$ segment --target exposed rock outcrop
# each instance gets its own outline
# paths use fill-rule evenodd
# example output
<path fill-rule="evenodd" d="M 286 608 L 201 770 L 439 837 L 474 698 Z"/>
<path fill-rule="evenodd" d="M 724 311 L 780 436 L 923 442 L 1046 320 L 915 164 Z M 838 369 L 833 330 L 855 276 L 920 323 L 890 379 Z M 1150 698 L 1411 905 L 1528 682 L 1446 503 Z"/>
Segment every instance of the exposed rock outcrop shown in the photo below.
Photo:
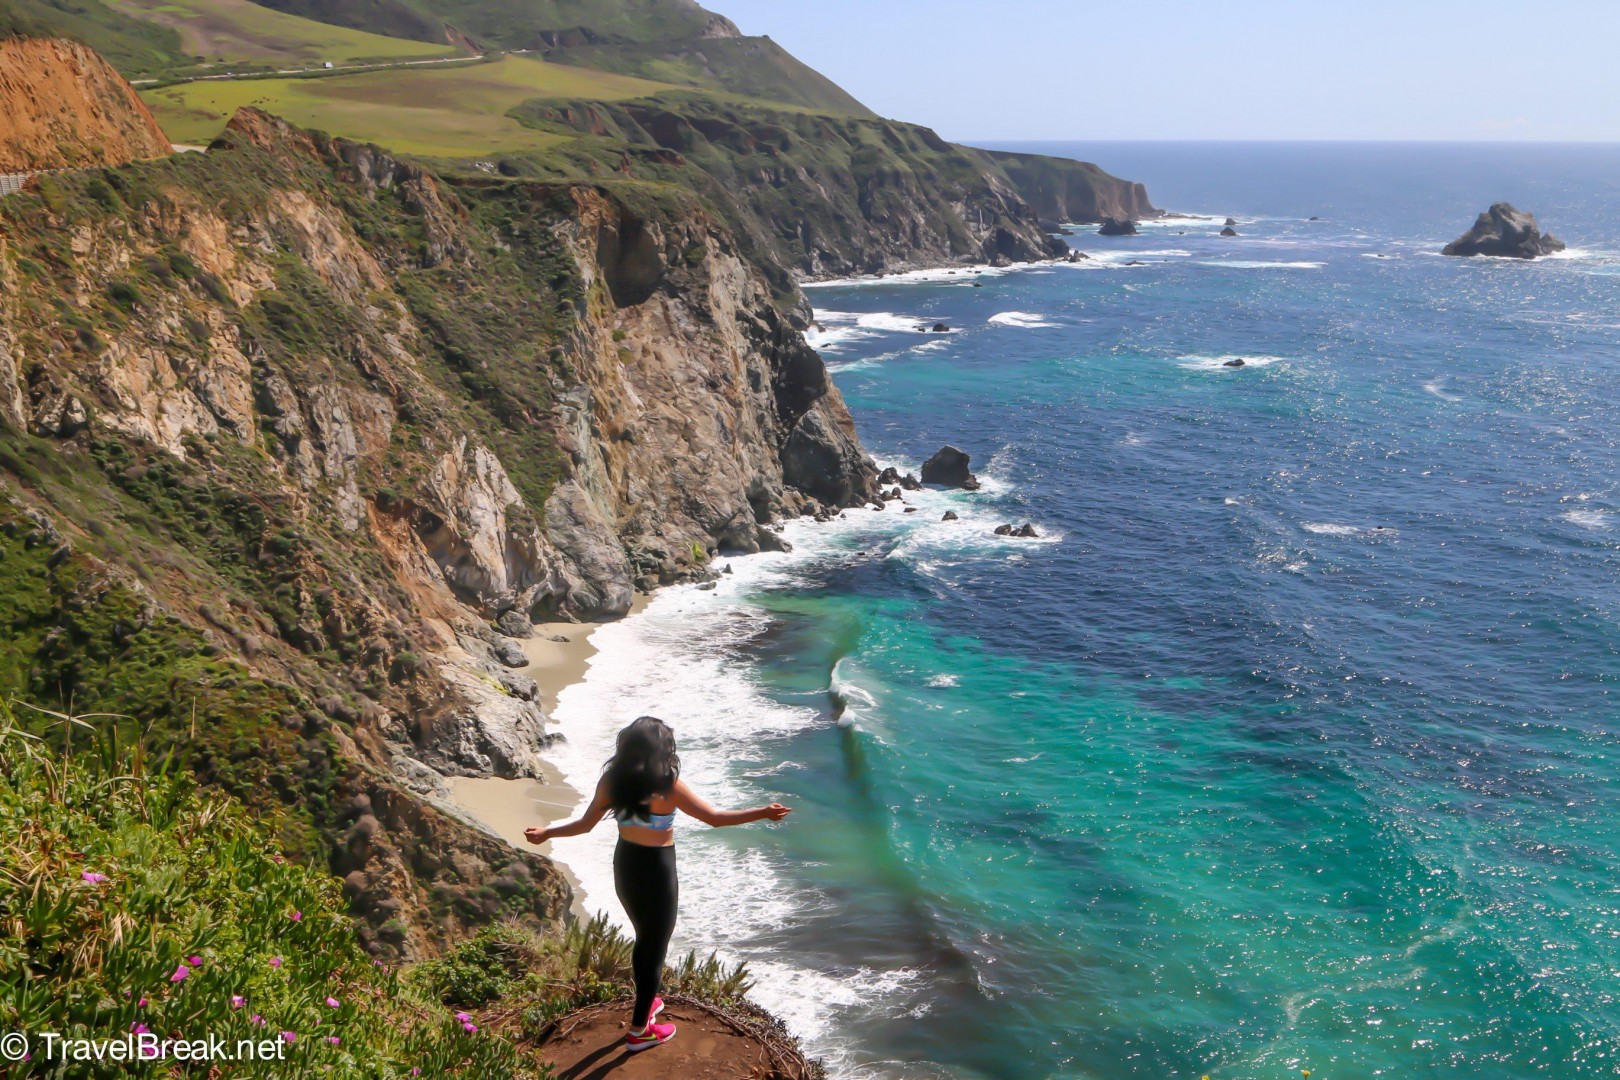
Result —
<path fill-rule="evenodd" d="M 978 480 L 970 470 L 970 455 L 954 446 L 946 445 L 929 458 L 921 467 L 921 483 L 941 486 L 976 490 L 980 485 Z"/>
<path fill-rule="evenodd" d="M 0 174 L 115 164 L 168 155 L 172 148 L 152 115 L 126 80 L 93 50 L 75 41 L 35 38 L 0 38 Z"/>
<path fill-rule="evenodd" d="M 1098 235 L 1107 236 L 1118 236 L 1137 235 L 1138 231 L 1135 222 L 1128 219 L 1110 217 L 1104 220 L 1097 231 Z"/>
<path fill-rule="evenodd" d="M 1530 259 L 1565 250 L 1565 243 L 1552 235 L 1539 230 L 1534 214 L 1520 211 L 1507 202 L 1497 202 L 1479 216 L 1471 229 L 1443 249 L 1442 254 L 1450 256 L 1492 256 Z"/>

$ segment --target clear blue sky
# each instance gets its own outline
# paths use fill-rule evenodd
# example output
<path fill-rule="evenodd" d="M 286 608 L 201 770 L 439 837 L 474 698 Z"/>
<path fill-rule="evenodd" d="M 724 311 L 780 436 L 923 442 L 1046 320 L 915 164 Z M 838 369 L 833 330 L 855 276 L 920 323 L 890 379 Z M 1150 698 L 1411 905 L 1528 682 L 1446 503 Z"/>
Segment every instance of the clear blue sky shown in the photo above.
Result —
<path fill-rule="evenodd" d="M 885 116 L 923 123 L 954 139 L 1508 139 L 1620 141 L 1620 0 L 1340 0 L 1112 0 L 703 0 L 751 34 L 767 34 Z"/>

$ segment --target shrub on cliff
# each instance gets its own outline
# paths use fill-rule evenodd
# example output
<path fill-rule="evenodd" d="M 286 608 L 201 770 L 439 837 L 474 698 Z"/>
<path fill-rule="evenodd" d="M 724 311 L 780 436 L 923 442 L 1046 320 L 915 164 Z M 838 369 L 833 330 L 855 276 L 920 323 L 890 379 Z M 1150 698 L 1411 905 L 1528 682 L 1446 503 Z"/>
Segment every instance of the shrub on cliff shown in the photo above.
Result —
<path fill-rule="evenodd" d="M 33 1039 L 33 1059 L 10 1067 L 9 1076 L 48 1075 L 56 1063 L 45 1059 L 44 1032 L 91 1040 L 141 1034 L 194 1041 L 217 1035 L 234 1052 L 239 1039 L 285 1044 L 276 1072 L 343 1077 L 474 1076 L 542 1077 L 548 1074 L 508 1043 L 416 992 L 394 972 L 378 965 L 363 952 L 335 879 L 282 857 L 263 826 L 232 799 L 200 790 L 185 772 L 148 760 L 141 748 L 123 752 L 82 718 L 52 717 L 92 750 L 60 755 L 20 729 L 11 709 L 0 704 L 0 990 L 0 1030 L 21 1032 Z M 263 1061 L 212 1062 L 209 1076 L 265 1076 Z M 129 1067 L 112 1062 L 69 1066 L 70 1075 L 124 1075 Z"/>

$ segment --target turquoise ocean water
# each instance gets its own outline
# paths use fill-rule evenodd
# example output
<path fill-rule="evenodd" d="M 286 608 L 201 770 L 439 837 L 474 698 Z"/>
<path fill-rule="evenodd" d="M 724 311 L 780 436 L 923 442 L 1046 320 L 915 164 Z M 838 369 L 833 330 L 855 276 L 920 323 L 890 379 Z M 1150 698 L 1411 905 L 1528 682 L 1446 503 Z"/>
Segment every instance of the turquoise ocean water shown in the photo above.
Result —
<path fill-rule="evenodd" d="M 971 451 L 985 491 L 912 495 L 918 513 L 853 511 L 831 525 L 793 524 L 794 553 L 737 559 L 717 590 L 669 590 L 641 617 L 603 628 L 589 678 L 563 696 L 558 764 L 580 784 L 595 775 L 616 725 L 649 710 L 675 723 L 691 780 L 722 801 L 784 800 L 797 810 L 782 827 L 682 833 L 682 943 L 750 961 L 762 1001 L 786 1017 L 842 1076 L 992 1078 L 1414 1078 L 1606 1077 L 1620 1075 L 1620 762 L 1614 687 L 1620 652 L 1620 147 L 1119 144 L 1045 147 L 1147 182 L 1159 205 L 1211 217 L 1154 222 L 1135 238 L 1072 237 L 1091 261 L 982 275 L 934 274 L 814 287 L 819 344 L 879 463 L 912 468 L 945 441 Z M 1435 253 L 1493 199 L 1534 211 L 1572 250 L 1532 264 L 1444 259 Z M 558 853 L 579 871 L 589 906 L 613 910 L 605 834 Z M 1026 520 L 1040 540 L 995 538 L 993 525 Z M 1215 237 L 1225 215 L 1238 218 L 1239 239 Z"/>

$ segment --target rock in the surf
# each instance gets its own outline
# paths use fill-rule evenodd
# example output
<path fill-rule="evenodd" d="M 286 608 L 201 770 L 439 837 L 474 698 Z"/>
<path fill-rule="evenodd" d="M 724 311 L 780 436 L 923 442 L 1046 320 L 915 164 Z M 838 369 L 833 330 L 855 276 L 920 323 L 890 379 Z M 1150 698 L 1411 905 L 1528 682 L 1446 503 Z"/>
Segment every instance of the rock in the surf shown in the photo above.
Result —
<path fill-rule="evenodd" d="M 899 486 L 905 490 L 920 490 L 922 485 L 915 475 L 908 472 L 899 478 Z"/>
<path fill-rule="evenodd" d="M 1237 223 L 1235 218 L 1228 216 L 1223 223 L 1226 228 L 1233 228 Z"/>
<path fill-rule="evenodd" d="M 945 445 L 923 464 L 921 472 L 921 483 L 972 490 L 978 490 L 979 482 L 970 470 L 970 455 L 955 446 Z"/>
<path fill-rule="evenodd" d="M 941 519 L 943 521 L 954 521 L 958 520 L 958 514 L 954 511 L 946 510 Z"/>
<path fill-rule="evenodd" d="M 1101 224 L 1097 231 L 1098 235 L 1107 236 L 1116 236 L 1137 235 L 1136 223 L 1128 219 L 1108 217 Z"/>
<path fill-rule="evenodd" d="M 894 467 L 890 466 L 882 470 L 879 475 L 877 481 L 880 486 L 885 486 L 895 484 L 900 482 L 901 476 L 898 470 Z"/>
<path fill-rule="evenodd" d="M 1223 237 L 1235 237 L 1239 235 L 1235 229 L 1230 226 L 1226 226 L 1221 229 L 1219 235 Z"/>
<path fill-rule="evenodd" d="M 1450 256 L 1493 256 L 1531 259 L 1565 250 L 1566 244 L 1551 234 L 1540 232 L 1534 214 L 1520 211 L 1507 202 L 1497 202 L 1479 216 L 1471 229 L 1443 249 L 1442 254 Z"/>
<path fill-rule="evenodd" d="M 939 333 L 949 332 L 949 326 L 942 322 L 936 322 L 932 328 L 932 332 Z"/>
<path fill-rule="evenodd" d="M 1240 357 L 1225 361 L 1222 366 L 1230 368 L 1238 368 L 1246 366 L 1246 360 Z"/>

